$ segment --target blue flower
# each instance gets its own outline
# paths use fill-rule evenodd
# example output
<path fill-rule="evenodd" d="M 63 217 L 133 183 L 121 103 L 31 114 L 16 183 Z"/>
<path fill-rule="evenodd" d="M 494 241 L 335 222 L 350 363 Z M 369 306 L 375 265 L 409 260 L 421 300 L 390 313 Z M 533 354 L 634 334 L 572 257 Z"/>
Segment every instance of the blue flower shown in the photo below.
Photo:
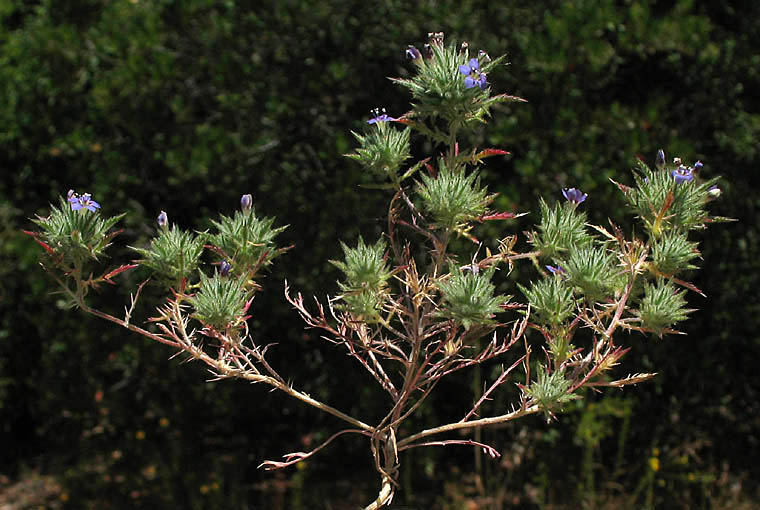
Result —
<path fill-rule="evenodd" d="M 224 260 L 220 263 L 219 267 L 220 269 L 220 275 L 224 277 L 228 276 L 232 266 L 231 265 L 228 261 Z"/>
<path fill-rule="evenodd" d="M 70 203 L 72 210 L 79 210 L 84 208 L 92 212 L 94 212 L 101 207 L 99 203 L 91 199 L 91 195 L 87 193 L 80 196 L 76 194 L 73 190 L 69 190 L 67 194 L 67 201 Z"/>
<path fill-rule="evenodd" d="M 480 72 L 480 68 L 478 59 L 472 57 L 466 65 L 460 65 L 458 69 L 461 74 L 465 76 L 465 87 L 469 89 L 477 86 L 481 89 L 485 89 L 487 85 L 487 82 L 485 73 Z"/>
<path fill-rule="evenodd" d="M 681 165 L 679 167 L 672 171 L 671 175 L 674 177 L 676 184 L 680 184 L 684 182 L 690 182 L 693 178 L 693 168 L 691 168 Z"/>
<path fill-rule="evenodd" d="M 394 118 L 386 114 L 386 110 L 383 108 L 382 110 L 375 108 L 370 112 L 375 116 L 366 122 L 369 124 L 374 124 L 380 122 L 395 121 L 399 119 Z"/>
<path fill-rule="evenodd" d="M 570 202 L 577 205 L 585 201 L 587 194 L 583 193 L 579 190 L 575 188 L 563 188 L 562 191 L 563 196 Z"/>
<path fill-rule="evenodd" d="M 546 269 L 550 271 L 552 274 L 557 275 L 562 275 L 566 274 L 566 272 L 562 267 L 558 265 L 556 267 L 549 265 L 545 265 Z"/>

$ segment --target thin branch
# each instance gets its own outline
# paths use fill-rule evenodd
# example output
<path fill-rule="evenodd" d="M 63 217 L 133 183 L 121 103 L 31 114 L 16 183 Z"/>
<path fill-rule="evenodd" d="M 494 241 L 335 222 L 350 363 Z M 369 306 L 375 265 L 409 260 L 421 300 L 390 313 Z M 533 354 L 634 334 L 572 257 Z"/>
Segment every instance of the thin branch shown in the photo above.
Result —
<path fill-rule="evenodd" d="M 399 449 L 416 441 L 425 437 L 456 430 L 467 429 L 509 422 L 518 418 L 539 412 L 541 409 L 536 403 L 528 407 L 522 408 L 506 414 L 502 415 L 464 422 L 451 423 L 425 430 L 410 436 L 398 442 Z"/>
<path fill-rule="evenodd" d="M 400 451 L 418 447 L 435 446 L 459 445 L 470 446 L 477 446 L 483 449 L 484 452 L 492 458 L 499 458 L 501 455 L 496 449 L 489 445 L 468 439 L 469 440 L 446 440 L 412 444 L 399 448 Z"/>
<path fill-rule="evenodd" d="M 347 429 L 335 433 L 320 445 L 309 452 L 296 452 L 287 454 L 282 457 L 286 459 L 286 461 L 263 461 L 258 467 L 268 471 L 286 468 L 310 457 L 327 446 L 329 444 L 338 437 L 345 434 L 352 433 L 367 435 L 367 432 L 363 430 L 353 429 Z"/>
<path fill-rule="evenodd" d="M 503 383 L 506 378 L 527 356 L 523 355 L 509 367 L 506 371 L 502 369 L 500 376 L 494 382 L 483 394 L 473 407 L 461 421 L 466 423 L 468 419 L 477 412 L 478 408 L 487 400 L 489 395 L 499 386 Z"/>

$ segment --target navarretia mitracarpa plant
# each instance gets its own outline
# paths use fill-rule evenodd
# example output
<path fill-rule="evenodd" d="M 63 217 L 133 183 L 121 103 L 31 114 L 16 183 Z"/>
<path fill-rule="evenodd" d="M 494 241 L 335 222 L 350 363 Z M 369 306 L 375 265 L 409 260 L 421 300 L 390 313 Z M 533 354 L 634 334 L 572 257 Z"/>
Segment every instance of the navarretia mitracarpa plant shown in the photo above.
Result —
<path fill-rule="evenodd" d="M 38 230 L 29 232 L 45 250 L 43 263 L 71 305 L 165 345 L 207 365 L 218 378 L 238 378 L 268 386 L 342 420 L 347 425 L 310 452 L 298 452 L 260 464 L 266 470 L 284 469 L 308 458 L 343 435 L 352 434 L 366 437 L 381 487 L 366 509 L 378 509 L 389 505 L 399 485 L 400 453 L 413 448 L 470 444 L 496 458 L 500 453 L 486 443 L 447 434 L 500 424 L 540 412 L 550 419 L 584 387 L 620 387 L 645 381 L 655 374 L 639 373 L 616 379 L 610 373 L 628 349 L 614 339 L 620 330 L 661 336 L 675 332 L 690 313 L 684 294 L 700 290 L 683 279 L 683 272 L 695 269 L 700 254 L 689 234 L 723 218 L 711 217 L 705 207 L 720 195 L 716 177 L 705 179 L 701 161 L 689 166 L 677 158 L 669 165 L 662 150 L 651 168 L 639 160 L 629 185 L 613 182 L 641 226 L 636 236 L 626 236 L 618 226 L 590 226 L 584 209 L 594 201 L 573 187 L 557 191 L 557 198 L 539 202 L 540 217 L 521 252 L 514 232 L 492 242 L 477 241 L 478 227 L 486 222 L 503 222 L 521 214 L 490 209 L 495 196 L 479 180 L 478 168 L 486 158 L 508 154 L 504 149 L 461 147 L 461 135 L 484 125 L 494 105 L 524 101 L 518 97 L 494 93 L 490 73 L 505 60 L 444 43 L 442 33 L 434 33 L 421 50 L 409 45 L 406 52 L 414 71 L 411 77 L 393 81 L 412 95 L 412 109 L 398 118 L 376 109 L 364 132 L 354 133 L 358 146 L 348 157 L 367 169 L 390 197 L 385 232 L 380 239 L 342 244 L 344 259 L 331 261 L 342 273 L 337 296 L 310 304 L 285 284 L 285 296 L 309 328 L 320 330 L 323 338 L 343 348 L 387 395 L 376 404 L 385 407 L 384 417 L 371 423 L 319 401 L 296 388 L 266 360 L 267 344 L 258 342 L 248 327 L 249 309 L 260 275 L 290 247 L 277 246 L 277 235 L 285 228 L 256 212 L 251 194 L 243 195 L 238 211 L 213 221 L 212 232 L 191 232 L 170 224 L 168 213 L 160 211 L 156 236 L 148 246 L 134 248 L 137 260 L 103 272 L 99 268 L 103 253 L 118 232 L 110 230 L 124 214 L 106 218 L 92 196 L 71 191 L 47 216 L 34 219 Z M 460 420 L 411 431 L 404 427 L 444 377 L 488 361 L 503 363 L 501 373 L 486 385 Z M 123 319 L 91 306 L 89 292 L 139 264 L 149 268 L 168 294 L 149 321 L 157 327 L 148 329 L 131 317 L 145 282 L 136 289 Z M 496 278 L 508 277 L 517 262 L 535 265 L 540 278 L 519 286 L 523 299 L 497 293 Z M 492 409 L 484 404 L 507 382 L 517 382 L 521 395 L 509 409 Z M 441 153 L 417 159 L 410 150 L 411 136 L 426 137 Z M 460 260 L 449 248 L 454 237 L 474 240 L 472 259 Z"/>

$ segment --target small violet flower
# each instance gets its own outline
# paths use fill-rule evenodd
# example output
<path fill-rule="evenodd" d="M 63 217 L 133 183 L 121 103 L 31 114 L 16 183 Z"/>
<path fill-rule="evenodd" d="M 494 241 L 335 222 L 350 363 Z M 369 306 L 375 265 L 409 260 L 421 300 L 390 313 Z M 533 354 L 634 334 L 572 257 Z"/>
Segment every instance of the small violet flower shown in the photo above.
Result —
<path fill-rule="evenodd" d="M 228 276 L 232 266 L 231 265 L 228 261 L 224 260 L 220 263 L 219 267 L 220 269 L 220 275 L 224 277 Z"/>
<path fill-rule="evenodd" d="M 168 216 L 166 212 L 162 210 L 158 216 L 157 219 L 158 226 L 162 228 L 166 228 L 168 225 Z"/>
<path fill-rule="evenodd" d="M 67 194 L 67 201 L 70 203 L 72 210 L 79 210 L 84 208 L 92 212 L 94 212 L 101 207 L 99 203 L 91 199 L 91 195 L 87 193 L 80 196 L 76 194 L 73 190 L 69 190 Z"/>
<path fill-rule="evenodd" d="M 252 208 L 252 204 L 253 200 L 251 194 L 244 194 L 241 198 L 240 202 L 241 206 L 242 211 L 248 211 Z"/>
<path fill-rule="evenodd" d="M 558 265 L 557 266 L 545 265 L 546 269 L 550 272 L 555 275 L 562 275 L 566 274 L 566 272 L 562 267 Z"/>
<path fill-rule="evenodd" d="M 587 194 L 583 193 L 579 190 L 575 188 L 563 188 L 562 191 L 563 196 L 570 202 L 577 205 L 585 201 Z"/>
<path fill-rule="evenodd" d="M 374 108 L 371 112 L 374 116 L 374 117 L 367 121 L 369 125 L 370 124 L 374 124 L 380 122 L 395 121 L 399 119 L 388 116 L 385 109 Z"/>
<path fill-rule="evenodd" d="M 672 171 L 671 175 L 674 177 L 676 184 L 680 184 L 684 182 L 690 182 L 693 178 L 693 168 L 691 168 L 681 165 L 679 167 Z"/>
<path fill-rule="evenodd" d="M 477 86 L 481 89 L 485 89 L 487 85 L 486 77 L 485 73 L 480 72 L 480 68 L 478 59 L 472 57 L 466 65 L 460 65 L 458 69 L 461 74 L 465 76 L 465 87 L 469 89 Z"/>

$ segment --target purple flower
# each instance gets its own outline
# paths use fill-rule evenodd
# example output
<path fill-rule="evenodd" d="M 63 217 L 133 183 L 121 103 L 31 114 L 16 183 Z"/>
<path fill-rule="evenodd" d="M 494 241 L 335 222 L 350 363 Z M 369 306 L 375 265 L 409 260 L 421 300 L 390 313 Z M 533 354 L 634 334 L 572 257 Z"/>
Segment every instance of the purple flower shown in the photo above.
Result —
<path fill-rule="evenodd" d="M 73 190 L 69 190 L 67 194 L 67 201 L 70 203 L 72 210 L 79 210 L 84 208 L 92 212 L 94 212 L 101 207 L 99 203 L 91 199 L 91 195 L 87 193 L 80 196 L 76 194 Z"/>
<path fill-rule="evenodd" d="M 422 55 L 420 51 L 414 46 L 412 45 L 408 45 L 406 52 L 406 56 L 411 60 L 420 61 L 422 60 Z"/>
<path fill-rule="evenodd" d="M 714 185 L 707 190 L 708 195 L 711 199 L 715 199 L 721 196 L 722 192 L 720 188 L 718 186 Z"/>
<path fill-rule="evenodd" d="M 461 74 L 465 76 L 465 87 L 469 89 L 477 86 L 481 89 L 485 89 L 487 85 L 486 77 L 485 73 L 480 72 L 480 68 L 478 59 L 472 57 L 466 65 L 460 65 L 458 69 Z"/>
<path fill-rule="evenodd" d="M 240 202 L 241 206 L 242 211 L 247 211 L 251 209 L 253 200 L 251 194 L 244 194 L 241 198 Z"/>
<path fill-rule="evenodd" d="M 168 216 L 166 212 L 162 210 L 158 216 L 157 219 L 158 226 L 162 228 L 166 228 L 168 225 Z"/>
<path fill-rule="evenodd" d="M 562 267 L 558 265 L 556 267 L 549 265 L 545 265 L 546 269 L 555 275 L 562 275 L 566 274 L 566 272 Z"/>
<path fill-rule="evenodd" d="M 228 261 L 224 260 L 220 263 L 219 267 L 220 269 L 220 275 L 224 277 L 228 276 L 232 266 L 231 265 Z"/>
<path fill-rule="evenodd" d="M 659 149 L 656 157 L 655 164 L 657 169 L 662 169 L 665 165 L 665 154 L 663 150 Z"/>
<path fill-rule="evenodd" d="M 587 194 L 583 193 L 579 190 L 575 188 L 563 188 L 562 191 L 563 196 L 570 202 L 577 205 L 585 201 Z"/>
<path fill-rule="evenodd" d="M 386 110 L 384 109 L 375 108 L 370 112 L 375 116 L 366 122 L 369 124 L 374 124 L 379 122 L 383 122 L 394 121 L 398 120 L 397 118 L 393 118 L 386 114 Z"/>
<path fill-rule="evenodd" d="M 673 170 L 671 174 L 674 177 L 676 184 L 682 184 L 680 183 L 691 181 L 693 178 L 693 168 L 689 168 L 681 164 L 677 169 Z"/>

